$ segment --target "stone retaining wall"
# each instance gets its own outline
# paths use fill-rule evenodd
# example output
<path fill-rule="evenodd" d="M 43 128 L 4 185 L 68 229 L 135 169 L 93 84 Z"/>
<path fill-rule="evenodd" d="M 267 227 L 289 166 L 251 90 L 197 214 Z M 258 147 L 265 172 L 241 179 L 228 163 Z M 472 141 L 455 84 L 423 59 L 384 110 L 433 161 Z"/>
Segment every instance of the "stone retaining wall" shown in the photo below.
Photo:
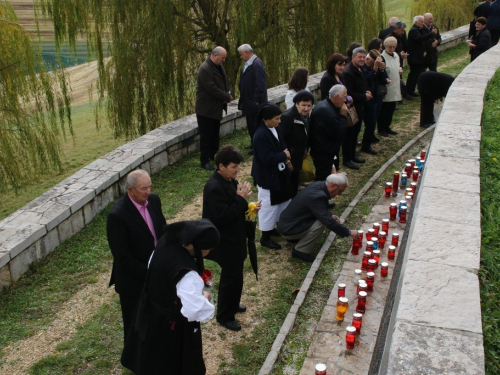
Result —
<path fill-rule="evenodd" d="M 124 179 L 127 173 L 135 168 L 142 168 L 153 174 L 174 163 L 182 156 L 199 149 L 199 137 L 195 115 L 190 115 L 160 127 L 141 137 L 123 145 L 83 168 L 22 208 L 0 222 L 0 290 L 11 282 L 16 280 L 27 271 L 31 263 L 44 257 L 64 241 L 78 232 L 86 225 L 91 222 L 97 213 L 124 193 Z M 237 100 L 229 104 L 228 114 L 222 119 L 221 136 L 246 126 L 245 119 L 237 109 Z M 281 85 L 268 90 L 269 100 L 283 104 L 287 86 Z M 455 44 L 467 34 L 459 29 L 443 34 L 443 48 L 449 44 Z M 310 77 L 309 88 L 313 91 L 318 90 L 322 72 Z"/>

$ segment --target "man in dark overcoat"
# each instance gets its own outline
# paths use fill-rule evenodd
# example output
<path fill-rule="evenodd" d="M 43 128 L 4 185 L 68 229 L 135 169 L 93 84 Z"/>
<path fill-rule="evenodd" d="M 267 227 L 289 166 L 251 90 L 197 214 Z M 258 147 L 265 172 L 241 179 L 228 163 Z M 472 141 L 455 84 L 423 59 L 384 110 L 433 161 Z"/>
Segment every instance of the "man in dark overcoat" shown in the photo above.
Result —
<path fill-rule="evenodd" d="M 434 107 L 434 103 L 436 100 L 446 96 L 450 87 L 454 81 L 454 77 L 447 74 L 430 71 L 426 71 L 419 76 L 418 87 L 421 97 L 420 126 L 426 129 L 435 123 L 434 115 L 433 111 Z"/>
<path fill-rule="evenodd" d="M 200 161 L 201 167 L 207 170 L 213 170 L 214 168 L 210 163 L 219 148 L 219 143 L 220 121 L 222 118 L 223 110 L 227 112 L 227 105 L 232 99 L 231 92 L 231 88 L 228 77 L 222 65 L 227 55 L 226 50 L 222 47 L 218 46 L 213 50 L 211 54 L 201 65 L 198 72 L 196 87 L 196 96 L 195 111 L 199 128 L 200 140 Z"/>
<path fill-rule="evenodd" d="M 127 177 L 127 191 L 114 205 L 107 217 L 107 237 L 109 246 L 113 255 L 113 266 L 109 286 L 115 285 L 115 291 L 119 294 L 122 313 L 124 332 L 124 337 L 127 336 L 137 303 L 140 296 L 145 279 L 149 258 L 162 234 L 166 221 L 163 215 L 160 198 L 155 194 L 151 193 L 151 180 L 147 172 L 143 170 L 136 170 L 129 173 Z"/>
<path fill-rule="evenodd" d="M 425 41 L 425 59 L 424 57 L 425 69 L 433 71 L 437 71 L 438 53 L 437 47 L 441 44 L 442 39 L 437 26 L 433 24 L 433 15 L 430 13 L 424 13 L 424 25 L 422 29 L 423 34 L 427 34 L 432 33 L 432 29 L 436 29 L 437 33 L 433 34 L 433 37 Z"/>
<path fill-rule="evenodd" d="M 253 154 L 253 138 L 257 125 L 256 123 L 259 106 L 263 103 L 267 103 L 268 98 L 267 93 L 266 74 L 264 64 L 254 53 L 252 47 L 248 44 L 243 44 L 238 49 L 239 55 L 245 62 L 244 66 L 241 71 L 239 84 L 240 96 L 238 104 L 238 109 L 246 116 L 247 128 L 250 137 L 251 143 L 247 148 L 251 149 L 249 154 Z"/>

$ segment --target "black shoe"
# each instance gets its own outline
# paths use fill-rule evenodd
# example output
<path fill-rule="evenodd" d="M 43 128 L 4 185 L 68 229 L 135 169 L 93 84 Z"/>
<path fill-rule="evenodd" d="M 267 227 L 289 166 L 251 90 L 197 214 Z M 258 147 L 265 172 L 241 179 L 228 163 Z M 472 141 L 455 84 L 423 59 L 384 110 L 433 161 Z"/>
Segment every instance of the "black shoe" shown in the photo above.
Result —
<path fill-rule="evenodd" d="M 253 149 L 253 146 L 252 145 L 251 145 L 244 146 L 244 149 Z"/>
<path fill-rule="evenodd" d="M 426 129 L 432 126 L 434 124 L 428 123 L 424 124 L 422 124 L 419 126 Z"/>
<path fill-rule="evenodd" d="M 387 133 L 391 135 L 395 135 L 399 134 L 395 131 L 389 128 L 388 130 L 387 128 Z"/>
<path fill-rule="evenodd" d="M 219 324 L 228 329 L 233 331 L 237 331 L 241 330 L 241 325 L 235 320 L 231 320 L 233 321 L 222 322 L 218 322 Z"/>
<path fill-rule="evenodd" d="M 263 246 L 272 249 L 277 249 L 275 250 L 281 249 L 281 245 L 275 242 L 270 239 L 266 240 L 262 239 L 260 241 L 261 246 Z"/>
<path fill-rule="evenodd" d="M 201 168 L 202 168 L 208 171 L 213 171 L 215 169 L 214 166 L 207 162 L 206 164 L 202 165 L 201 164 Z"/>
<path fill-rule="evenodd" d="M 413 96 L 412 96 L 408 94 L 404 96 L 405 99 L 410 101 L 414 99 Z"/>
<path fill-rule="evenodd" d="M 329 210 L 331 208 L 333 208 L 337 205 L 332 201 L 328 201 L 328 206 Z"/>
<path fill-rule="evenodd" d="M 252 149 L 248 151 L 249 156 L 250 155 L 254 155 L 254 150 Z"/>
<path fill-rule="evenodd" d="M 373 144 L 379 143 L 380 141 L 380 139 L 374 136 L 371 142 Z"/>
<path fill-rule="evenodd" d="M 379 135 L 383 137 L 389 137 L 389 134 L 385 132 L 378 132 Z"/>
<path fill-rule="evenodd" d="M 353 161 L 356 163 L 358 163 L 362 164 L 366 162 L 364 159 L 359 158 L 359 156 L 357 155 L 355 155 L 352 160 Z"/>
<path fill-rule="evenodd" d="M 247 311 L 247 309 L 245 305 L 239 304 L 237 311 L 237 313 L 243 313 Z"/>
<path fill-rule="evenodd" d="M 305 262 L 311 263 L 315 260 L 315 256 L 301 252 L 298 251 L 294 249 L 292 251 L 292 258 L 294 258 L 299 259 Z"/>
<path fill-rule="evenodd" d="M 351 169 L 358 170 L 359 168 L 358 164 L 357 166 L 353 161 L 346 161 L 348 162 L 344 162 L 343 165 Z"/>
<path fill-rule="evenodd" d="M 361 152 L 363 152 L 373 155 L 377 155 L 378 153 L 378 152 L 374 150 L 370 147 L 366 148 L 361 148 Z"/>

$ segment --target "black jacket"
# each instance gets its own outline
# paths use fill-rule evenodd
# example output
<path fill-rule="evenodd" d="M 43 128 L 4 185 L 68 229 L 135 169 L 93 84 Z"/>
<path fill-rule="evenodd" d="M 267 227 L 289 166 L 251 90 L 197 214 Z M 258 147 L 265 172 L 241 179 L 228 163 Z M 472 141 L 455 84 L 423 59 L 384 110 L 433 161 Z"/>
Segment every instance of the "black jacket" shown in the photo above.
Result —
<path fill-rule="evenodd" d="M 388 76 L 385 71 L 375 71 L 373 68 L 369 67 L 365 64 L 362 69 L 364 75 L 368 86 L 368 90 L 372 93 L 373 98 L 372 101 L 374 102 L 378 99 L 378 93 L 379 85 L 386 85 Z"/>
<path fill-rule="evenodd" d="M 354 106 L 356 109 L 358 117 L 361 121 L 363 118 L 364 107 L 366 100 L 366 91 L 368 90 L 368 86 L 366 80 L 362 71 L 358 69 L 353 66 L 351 61 L 345 68 L 341 78 L 344 83 L 347 89 L 347 94 L 353 98 Z"/>
<path fill-rule="evenodd" d="M 266 74 L 263 62 L 257 57 L 256 57 L 251 65 L 249 65 L 245 71 L 241 70 L 239 85 L 240 97 L 238 104 L 238 109 L 242 111 L 244 115 L 257 113 L 259 104 L 268 102 L 267 95 Z"/>
<path fill-rule="evenodd" d="M 471 48 L 469 53 L 471 54 L 471 61 L 475 60 L 479 56 L 490 48 L 491 48 L 491 36 L 490 31 L 485 27 L 483 30 L 472 37 L 471 42 L 477 46 L 475 48 Z"/>
<path fill-rule="evenodd" d="M 304 122 L 299 114 L 296 106 L 295 105 L 282 114 L 280 126 L 284 137 L 284 140 L 291 154 L 291 162 L 294 168 L 293 173 L 298 173 L 302 170 L 303 156 L 307 148 L 308 136 L 308 129 L 305 125 Z"/>
<path fill-rule="evenodd" d="M 312 110 L 311 119 L 309 139 L 309 143 L 311 150 L 311 157 L 318 153 L 334 154 L 338 153 L 346 132 L 346 117 L 340 114 L 340 110 L 336 108 L 329 98 L 318 103 Z"/>
<path fill-rule="evenodd" d="M 247 255 L 246 246 L 246 232 L 245 213 L 248 208 L 248 203 L 244 198 L 236 194 L 236 187 L 238 183 L 236 180 L 227 181 L 215 170 L 205 185 L 203 193 L 203 208 L 202 217 L 210 220 L 215 226 L 219 232 L 220 236 L 220 240 L 219 245 L 208 254 L 206 258 L 216 261 L 220 265 L 239 265 L 243 263 Z"/>
<path fill-rule="evenodd" d="M 418 81 L 418 86 L 419 92 L 423 100 L 425 98 L 433 101 L 446 96 L 448 91 L 450 87 L 454 81 L 454 77 L 444 73 L 440 73 L 431 71 L 427 71 L 420 74 Z"/>
<path fill-rule="evenodd" d="M 435 40 L 439 41 L 437 45 L 440 45 L 442 41 L 441 36 L 437 27 L 433 24 L 429 30 L 425 25 L 422 29 L 423 34 L 430 34 L 434 35 L 429 39 L 424 42 L 426 55 L 424 61 L 428 64 L 433 64 L 437 63 L 438 59 L 438 53 L 437 46 L 433 48 L 432 44 Z M 438 31 L 436 35 L 432 33 L 432 28 L 436 28 Z"/>
<path fill-rule="evenodd" d="M 329 97 L 329 91 L 334 85 L 338 84 L 342 84 L 342 82 L 337 81 L 335 77 L 336 76 L 331 76 L 328 72 L 326 70 L 320 81 L 321 100 L 323 100 Z"/>
<path fill-rule="evenodd" d="M 425 41 L 429 39 L 433 38 L 434 34 L 432 32 L 428 34 L 424 34 L 423 30 L 415 25 L 413 25 L 410 30 L 408 34 L 408 54 L 409 52 L 408 61 L 409 64 L 419 64 L 423 65 L 425 62 L 424 58 L 425 46 Z"/>
<path fill-rule="evenodd" d="M 382 29 L 379 33 L 378 38 L 382 40 L 385 40 L 393 30 L 394 28 L 394 26 L 389 26 L 388 28 Z"/>
<path fill-rule="evenodd" d="M 281 213 L 277 228 L 279 233 L 283 235 L 294 235 L 308 230 L 317 219 L 326 227 L 342 237 L 346 237 L 350 235 L 349 229 L 332 218 L 332 214 L 328 209 L 328 202 L 331 198 L 326 186 L 325 181 L 316 181 L 311 184 L 294 198 L 283 212 Z"/>

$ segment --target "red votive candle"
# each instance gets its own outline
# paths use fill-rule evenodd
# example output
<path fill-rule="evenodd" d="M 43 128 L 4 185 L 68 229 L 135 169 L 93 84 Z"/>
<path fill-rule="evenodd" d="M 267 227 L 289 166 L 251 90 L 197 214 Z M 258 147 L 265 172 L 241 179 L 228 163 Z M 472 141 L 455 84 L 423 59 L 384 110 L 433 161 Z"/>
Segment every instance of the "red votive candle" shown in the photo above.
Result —
<path fill-rule="evenodd" d="M 380 230 L 380 224 L 376 222 L 376 223 L 373 224 L 374 234 L 374 236 L 378 236 L 378 234 Z"/>
<path fill-rule="evenodd" d="M 362 325 L 362 318 L 363 314 L 359 313 L 354 313 L 353 316 L 352 326 L 356 328 L 356 335 L 359 335 Z"/>
<path fill-rule="evenodd" d="M 364 314 L 366 310 L 366 300 L 367 292 L 363 291 L 360 291 L 358 294 L 358 301 L 356 309 L 356 312 Z"/>
<path fill-rule="evenodd" d="M 390 247 L 389 245 L 388 255 L 387 253 L 388 257 L 389 260 L 393 260 L 395 257 L 395 253 L 396 247 L 392 245 Z"/>
<path fill-rule="evenodd" d="M 368 268 L 368 260 L 371 259 L 371 252 L 365 251 L 363 256 L 361 266 L 361 270 L 367 270 Z"/>
<path fill-rule="evenodd" d="M 416 190 L 417 184 L 417 182 L 412 182 L 410 186 L 411 186 L 412 192 L 414 195 Z"/>
<path fill-rule="evenodd" d="M 398 212 L 398 208 L 396 203 L 391 203 L 389 209 L 390 216 L 390 220 L 396 220 L 397 212 Z"/>
<path fill-rule="evenodd" d="M 354 349 L 355 344 L 356 332 L 356 328 L 352 326 L 348 326 L 346 329 L 346 348 L 349 349 Z"/>
<path fill-rule="evenodd" d="M 384 191 L 385 193 L 385 197 L 390 197 L 392 190 L 392 183 L 390 182 L 386 182 Z"/>
<path fill-rule="evenodd" d="M 365 291 L 367 290 L 367 286 L 365 280 L 359 280 L 358 283 L 356 291 L 356 294 L 359 294 L 360 291 Z"/>
<path fill-rule="evenodd" d="M 407 208 L 406 206 L 402 206 L 401 208 L 400 215 L 399 223 L 406 223 L 407 212 Z"/>
<path fill-rule="evenodd" d="M 412 170 L 412 168 L 410 163 L 406 163 L 405 165 L 405 169 L 404 170 L 408 177 L 409 175 L 410 177 Z"/>
<path fill-rule="evenodd" d="M 361 244 L 363 240 L 363 237 L 364 231 L 362 230 L 358 230 L 358 237 L 357 239 Z"/>
<path fill-rule="evenodd" d="M 369 272 L 368 271 L 366 280 L 367 288 L 368 293 L 372 293 L 373 291 L 374 281 L 375 273 L 373 272 Z"/>
<path fill-rule="evenodd" d="M 367 241 L 370 240 L 371 240 L 371 238 L 376 236 L 375 233 L 375 229 L 371 228 L 369 229 L 368 230 L 366 236 Z"/>
<path fill-rule="evenodd" d="M 395 246 L 396 247 L 398 246 L 399 240 L 399 234 L 397 233 L 393 233 L 391 241 L 391 245 Z"/>
<path fill-rule="evenodd" d="M 347 312 L 348 308 L 348 298 L 344 297 L 340 297 L 337 302 L 337 310 L 336 319 L 339 321 L 343 321 L 344 319 L 344 314 Z"/>
<path fill-rule="evenodd" d="M 373 241 L 368 241 L 367 240 L 366 245 L 365 251 L 371 253 L 373 250 Z"/>
<path fill-rule="evenodd" d="M 384 231 L 380 231 L 379 234 L 379 240 L 378 249 L 382 249 L 381 250 L 384 248 L 386 241 L 386 232 Z"/>
<path fill-rule="evenodd" d="M 415 165 L 416 161 L 415 159 L 414 159 L 409 159 L 408 162 L 410 163 L 412 170 Z"/>
<path fill-rule="evenodd" d="M 345 293 L 346 285 L 345 283 L 339 283 L 338 286 L 338 295 L 339 299 L 341 297 L 345 297 Z"/>
<path fill-rule="evenodd" d="M 368 261 L 367 270 L 368 272 L 372 272 L 374 271 L 376 266 L 376 262 L 375 259 L 369 259 Z"/>
<path fill-rule="evenodd" d="M 353 255 L 357 255 L 359 254 L 359 250 L 360 246 L 358 241 L 356 240 L 358 239 L 353 239 L 351 253 Z"/>
<path fill-rule="evenodd" d="M 315 366 L 315 375 L 327 375 L 326 369 L 326 365 L 321 363 Z"/>
<path fill-rule="evenodd" d="M 420 157 L 422 162 L 426 161 L 425 160 L 426 155 L 426 151 L 424 150 L 422 151 L 421 152 Z"/>
<path fill-rule="evenodd" d="M 399 171 L 395 171 L 393 178 L 392 188 L 393 192 L 393 196 L 396 196 L 397 194 L 398 189 L 399 185 L 399 181 L 400 173 Z"/>
<path fill-rule="evenodd" d="M 387 262 L 383 262 L 380 264 L 381 268 L 381 277 L 387 277 L 388 275 L 388 264 Z"/>
<path fill-rule="evenodd" d="M 372 254 L 373 258 L 372 259 L 376 261 L 375 268 L 378 268 L 379 263 L 380 259 L 380 250 L 376 249 L 378 250 L 373 250 Z"/>
<path fill-rule="evenodd" d="M 412 181 L 415 182 L 418 180 L 419 174 L 419 168 L 415 166 L 412 172 Z"/>
<path fill-rule="evenodd" d="M 389 229 L 389 219 L 383 219 L 382 222 L 382 229 L 381 227 L 382 231 L 383 231 L 387 233 Z"/>

